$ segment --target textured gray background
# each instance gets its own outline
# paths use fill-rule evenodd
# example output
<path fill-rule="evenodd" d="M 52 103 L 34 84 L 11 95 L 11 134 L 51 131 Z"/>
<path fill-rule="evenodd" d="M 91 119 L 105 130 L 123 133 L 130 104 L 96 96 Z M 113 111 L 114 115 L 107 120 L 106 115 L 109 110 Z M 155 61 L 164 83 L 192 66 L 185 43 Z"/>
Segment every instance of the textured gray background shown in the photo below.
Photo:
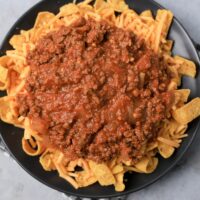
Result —
<path fill-rule="evenodd" d="M 181 166 L 177 167 L 160 181 L 141 191 L 132 194 L 129 198 L 131 200 L 200 200 L 200 158 L 199 154 L 200 150 L 200 139 L 198 137 L 187 155 L 187 159 L 183 162 Z M 45 199 L 50 200 L 62 200 L 69 199 L 60 193 L 49 188 L 34 179 L 29 175 L 11 159 L 0 152 L 0 200 L 41 200 Z M 156 0 L 167 8 L 172 10 L 188 31 L 191 36 L 195 41 L 200 42 L 200 0 Z M 2 41 L 7 32 L 19 16 L 21 16 L 26 10 L 39 1 L 40 0 L 0 0 L 0 41 Z"/>

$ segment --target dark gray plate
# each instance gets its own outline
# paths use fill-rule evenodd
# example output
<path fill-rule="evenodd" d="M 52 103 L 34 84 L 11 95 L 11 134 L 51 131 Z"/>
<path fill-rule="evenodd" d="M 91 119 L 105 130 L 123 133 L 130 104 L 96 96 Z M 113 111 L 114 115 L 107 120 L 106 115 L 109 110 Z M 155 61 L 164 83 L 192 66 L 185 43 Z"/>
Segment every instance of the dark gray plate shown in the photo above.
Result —
<path fill-rule="evenodd" d="M 23 131 L 20 129 L 2 122 L 0 122 L 0 130 L 2 138 L 4 142 L 11 154 L 22 167 L 31 175 L 48 186 L 67 194 L 83 197 L 91 197 L 96 198 L 105 197 L 109 198 L 114 196 L 123 195 L 137 191 L 151 184 L 163 176 L 179 162 L 194 139 L 199 127 L 199 119 L 195 119 L 189 126 L 188 133 L 189 137 L 185 138 L 180 148 L 176 150 L 176 151 L 172 157 L 166 160 L 159 158 L 159 164 L 157 169 L 150 175 L 133 173 L 131 174 L 126 174 L 126 179 L 127 179 L 125 191 L 120 193 L 115 192 L 114 187 L 103 187 L 97 184 L 84 188 L 76 190 L 64 180 L 60 178 L 56 172 L 48 172 L 44 171 L 39 163 L 38 157 L 31 157 L 25 154 L 22 149 L 21 142 Z M 43 0 L 28 11 L 19 19 L 9 32 L 2 44 L 0 50 L 1 55 L 3 55 L 7 49 L 12 49 L 8 42 L 12 35 L 19 33 L 19 29 L 30 29 L 33 25 L 38 12 L 45 11 L 58 12 L 60 6 L 71 1 L 67 0 Z M 170 39 L 175 40 L 175 45 L 172 53 L 181 55 L 194 61 L 197 65 L 198 68 L 200 63 L 194 44 L 180 23 L 174 18 L 169 37 Z M 127 2 L 131 8 L 133 8 L 138 12 L 148 9 L 150 9 L 155 13 L 161 6 L 150 0 L 128 0 Z M 200 76 L 198 72 L 196 79 L 187 78 L 183 78 L 182 88 L 190 88 L 192 92 L 190 97 L 192 98 L 200 96 L 200 91 L 197 86 L 200 85 Z M 1 96 L 6 94 L 2 91 Z"/>

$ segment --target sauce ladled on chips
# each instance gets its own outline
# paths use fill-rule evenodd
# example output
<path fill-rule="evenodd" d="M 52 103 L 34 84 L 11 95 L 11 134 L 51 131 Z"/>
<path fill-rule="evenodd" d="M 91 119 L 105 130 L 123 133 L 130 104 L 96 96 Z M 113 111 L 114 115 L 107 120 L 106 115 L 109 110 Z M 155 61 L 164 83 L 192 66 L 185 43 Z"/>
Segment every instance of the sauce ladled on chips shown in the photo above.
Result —
<path fill-rule="evenodd" d="M 172 12 L 165 10 L 158 10 L 155 19 L 150 10 L 138 14 L 133 10 L 122 0 L 96 0 L 93 5 L 91 0 L 86 0 L 77 4 L 71 3 L 61 7 L 58 14 L 47 12 L 39 13 L 33 28 L 12 37 L 10 43 L 14 49 L 6 52 L 6 55 L 0 58 L 0 90 L 6 90 L 8 95 L 0 98 L 0 119 L 6 122 L 25 129 L 22 144 L 24 151 L 31 156 L 40 155 L 40 163 L 46 171 L 57 170 L 60 176 L 72 184 L 75 188 L 86 187 L 97 182 L 103 186 L 114 185 L 117 192 L 125 190 L 124 173 L 132 171 L 139 173 L 152 173 L 159 163 L 157 153 L 167 159 L 174 153 L 175 149 L 180 147 L 182 140 L 187 136 L 186 132 L 188 124 L 200 115 L 200 98 L 196 98 L 187 103 L 190 93 L 190 89 L 178 89 L 181 83 L 181 77 L 185 75 L 194 78 L 196 74 L 196 66 L 191 60 L 177 56 L 171 56 L 173 41 L 166 39 L 173 16 Z"/>

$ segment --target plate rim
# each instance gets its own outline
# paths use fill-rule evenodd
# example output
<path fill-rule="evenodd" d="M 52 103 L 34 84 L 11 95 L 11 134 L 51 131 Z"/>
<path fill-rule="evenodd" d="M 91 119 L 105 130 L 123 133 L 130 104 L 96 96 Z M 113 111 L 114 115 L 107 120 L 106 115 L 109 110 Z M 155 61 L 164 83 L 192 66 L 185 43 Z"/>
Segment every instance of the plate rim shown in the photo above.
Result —
<path fill-rule="evenodd" d="M 11 151 L 7 144 L 6 143 L 0 129 L 0 138 L 2 139 L 3 143 L 8 151 L 8 152 L 12 157 L 17 162 L 20 167 L 36 180 L 52 189 L 68 195 L 86 198 L 110 198 L 114 197 L 125 196 L 146 188 L 156 182 L 163 177 L 177 165 L 177 164 L 183 157 L 189 149 L 192 144 L 196 140 L 194 140 L 198 133 L 198 131 L 200 127 L 200 119 L 198 119 L 198 121 L 192 136 L 186 145 L 185 149 L 181 152 L 178 158 L 176 158 L 174 162 L 165 170 L 158 176 L 145 184 L 139 187 L 126 191 L 126 188 L 123 192 L 115 193 L 117 194 L 103 195 L 97 195 L 99 196 L 89 195 L 77 194 L 73 192 L 65 191 L 64 191 L 58 187 L 50 184 L 43 180 L 38 176 L 24 166 L 16 157 Z M 15 22 L 8 31 L 1 42 L 0 47 L 0 56 L 4 55 L 4 53 L 2 50 L 3 46 L 10 38 L 11 33 L 16 29 L 18 23 L 23 20 L 24 17 L 30 12 L 35 9 L 41 4 L 45 2 L 48 3 L 48 0 L 41 0 L 38 2 L 23 13 Z M 196 57 L 198 66 L 200 66 L 200 56 L 197 49 L 196 49 L 194 40 L 193 40 L 188 32 L 180 21 L 174 16 L 173 20 L 180 29 L 182 29 L 185 35 L 191 43 Z M 166 8 L 157 2 L 153 0 L 148 0 L 151 4 L 161 9 L 166 9 Z M 2 121 L 1 123 L 6 123 Z M 77 192 L 78 194 L 78 189 Z"/>

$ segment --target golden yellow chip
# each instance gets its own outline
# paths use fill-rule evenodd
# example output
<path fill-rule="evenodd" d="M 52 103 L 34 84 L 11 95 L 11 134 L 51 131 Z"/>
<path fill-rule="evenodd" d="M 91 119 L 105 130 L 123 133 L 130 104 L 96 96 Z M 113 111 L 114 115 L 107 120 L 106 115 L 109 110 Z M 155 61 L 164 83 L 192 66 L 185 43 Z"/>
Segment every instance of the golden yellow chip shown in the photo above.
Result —
<path fill-rule="evenodd" d="M 119 192 L 123 191 L 125 188 L 125 184 L 123 182 L 124 172 L 122 172 L 120 173 L 115 175 L 116 181 L 115 186 L 115 190 Z"/>
<path fill-rule="evenodd" d="M 179 69 L 178 70 L 179 73 L 183 75 L 192 76 L 190 77 L 195 77 L 196 73 L 196 67 L 195 63 L 189 60 L 179 56 L 175 56 L 174 58 L 180 65 Z"/>
<path fill-rule="evenodd" d="M 162 24 L 163 24 L 162 28 L 161 33 L 162 38 L 166 38 L 168 32 L 173 18 L 173 13 L 171 11 L 167 10 L 160 9 L 157 11 L 156 20 L 158 21 Z"/>
<path fill-rule="evenodd" d="M 40 12 L 37 17 L 36 21 L 34 25 L 34 29 L 37 29 L 43 27 L 51 21 L 55 16 L 53 13 L 47 12 Z"/>
<path fill-rule="evenodd" d="M 77 176 L 76 175 L 75 179 L 77 182 L 79 186 L 80 187 L 84 187 L 94 184 L 96 181 L 97 183 L 97 178 L 94 176 L 90 174 L 89 175 L 86 171 L 82 171 L 80 172 L 76 172 Z"/>
<path fill-rule="evenodd" d="M 5 90 L 7 86 L 7 81 L 8 69 L 0 65 L 0 90 Z"/>
<path fill-rule="evenodd" d="M 171 54 L 171 50 L 173 46 L 173 41 L 171 40 L 166 40 L 165 43 L 162 44 L 162 47 L 164 52 L 169 54 L 170 55 Z"/>
<path fill-rule="evenodd" d="M 77 182 L 74 178 L 75 177 L 71 177 L 69 172 L 67 172 L 66 167 L 62 165 L 62 160 L 59 161 L 61 162 L 59 162 L 55 160 L 59 160 L 60 155 L 62 155 L 62 153 L 60 152 L 55 152 L 59 155 L 57 159 L 55 159 L 54 163 L 59 174 L 59 176 L 67 181 L 71 184 L 72 184 L 75 189 L 78 189 L 79 187 L 78 183 Z"/>
<path fill-rule="evenodd" d="M 147 146 L 147 151 L 151 151 L 158 147 L 158 145 L 157 141 L 156 141 L 149 143 Z"/>
<path fill-rule="evenodd" d="M 37 141 L 36 140 L 34 146 L 33 144 L 32 146 L 30 141 L 25 139 L 24 137 L 22 140 L 22 145 L 23 149 L 28 155 L 32 156 L 36 156 L 41 154 L 45 149 L 41 142 Z"/>
<path fill-rule="evenodd" d="M 126 166 L 124 167 L 125 171 L 129 172 L 133 171 L 134 172 L 140 173 L 144 173 L 142 171 L 134 167 L 130 166 Z"/>
<path fill-rule="evenodd" d="M 160 136 L 156 139 L 160 142 L 162 142 L 170 146 L 177 148 L 181 145 L 176 141 L 170 138 L 160 137 Z"/>
<path fill-rule="evenodd" d="M 13 105 L 13 98 L 9 96 L 5 96 L 5 97 L 0 98 L 0 119 L 5 122 L 7 123 L 16 124 L 14 125 L 19 126 L 21 123 L 22 122 L 18 121 L 17 117 L 14 112 L 12 107 Z"/>
<path fill-rule="evenodd" d="M 181 124 L 186 124 L 190 122 L 199 116 L 200 116 L 200 98 L 196 98 L 194 99 L 180 108 L 176 109 L 178 110 L 173 111 L 172 115 L 175 120 Z"/>
<path fill-rule="evenodd" d="M 48 24 L 52 22 L 53 19 L 55 19 L 55 15 L 53 13 L 47 12 L 40 12 L 37 17 L 35 22 L 34 27 L 31 31 L 31 36 L 30 38 L 33 43 L 34 43 L 41 37 L 44 32 L 46 33 L 48 32 L 48 28 L 45 28 Z"/>
<path fill-rule="evenodd" d="M 96 0 L 94 4 L 95 11 L 96 9 L 97 11 L 102 9 L 109 8 L 110 7 L 108 3 L 107 3 L 103 0 Z"/>
<path fill-rule="evenodd" d="M 83 12 L 84 13 L 90 12 L 93 11 L 93 7 L 91 5 L 83 4 L 78 4 L 78 6 Z"/>
<path fill-rule="evenodd" d="M 168 158 L 174 153 L 175 149 L 175 148 L 164 143 L 160 142 L 158 142 L 158 149 L 161 156 L 166 159 L 167 158 Z"/>
<path fill-rule="evenodd" d="M 155 37 L 153 44 L 155 52 L 158 52 L 160 48 L 160 44 L 163 38 L 164 39 L 165 39 L 167 35 L 169 28 L 173 18 L 173 15 L 171 11 L 165 10 L 158 10 L 157 13 L 156 18 L 157 24 L 156 29 L 154 33 L 154 37 Z"/>
<path fill-rule="evenodd" d="M 77 162 L 79 161 L 75 160 L 73 161 L 71 161 L 67 167 L 67 170 L 70 171 L 75 171 L 75 167 L 77 166 Z"/>
<path fill-rule="evenodd" d="M 188 98 L 190 94 L 190 89 L 179 89 L 181 90 L 177 90 L 173 91 L 175 92 L 175 97 L 178 96 L 179 96 L 181 102 L 187 102 L 188 100 Z"/>
<path fill-rule="evenodd" d="M 115 166 L 114 167 L 112 170 L 112 172 L 113 174 L 117 174 L 123 171 L 124 169 L 122 165 L 123 164 L 119 164 Z"/>
<path fill-rule="evenodd" d="M 154 157 L 153 158 L 149 157 L 150 158 L 145 157 L 141 159 L 135 166 L 135 168 L 136 168 L 140 171 L 144 173 L 152 173 L 156 168 L 158 163 L 158 159 Z"/>
<path fill-rule="evenodd" d="M 6 68 L 7 68 L 8 62 L 9 64 L 11 60 L 9 56 L 3 56 L 1 57 L 0 58 L 0 65 Z"/>
<path fill-rule="evenodd" d="M 62 16 L 66 16 L 74 14 L 79 13 L 79 9 L 78 6 L 72 3 L 68 4 L 67 4 L 61 7 L 60 10 L 60 15 Z"/>
<path fill-rule="evenodd" d="M 27 42 L 26 41 L 26 37 L 25 39 L 24 35 L 20 34 L 21 35 L 15 35 L 11 38 L 9 42 L 14 49 L 18 50 L 22 50 L 22 47 L 23 43 Z"/>
<path fill-rule="evenodd" d="M 153 19 L 153 16 L 151 10 L 146 10 L 144 11 L 139 15 L 143 17 L 148 17 Z"/>
<path fill-rule="evenodd" d="M 97 179 L 100 184 L 100 185 L 105 186 L 111 185 L 116 183 L 114 182 L 116 182 L 114 177 L 111 171 L 106 164 L 98 164 L 92 161 L 89 161 L 89 165 L 93 173 Z"/>
<path fill-rule="evenodd" d="M 4 56 L 0 57 L 0 90 L 5 90 L 7 88 L 8 80 L 8 66 L 11 61 L 11 59 L 7 56 Z"/>
<path fill-rule="evenodd" d="M 122 12 L 128 9 L 128 5 L 126 4 L 124 0 L 107 0 L 108 4 L 116 11 L 118 12 Z"/>
<path fill-rule="evenodd" d="M 56 169 L 56 168 L 53 162 L 52 157 L 53 151 L 52 151 L 48 149 L 41 155 L 39 160 L 43 168 L 47 171 L 57 170 Z"/>
<path fill-rule="evenodd" d="M 124 165 L 125 164 L 127 166 L 131 166 L 132 162 L 131 160 L 125 160 L 127 161 L 122 161 Z"/>

